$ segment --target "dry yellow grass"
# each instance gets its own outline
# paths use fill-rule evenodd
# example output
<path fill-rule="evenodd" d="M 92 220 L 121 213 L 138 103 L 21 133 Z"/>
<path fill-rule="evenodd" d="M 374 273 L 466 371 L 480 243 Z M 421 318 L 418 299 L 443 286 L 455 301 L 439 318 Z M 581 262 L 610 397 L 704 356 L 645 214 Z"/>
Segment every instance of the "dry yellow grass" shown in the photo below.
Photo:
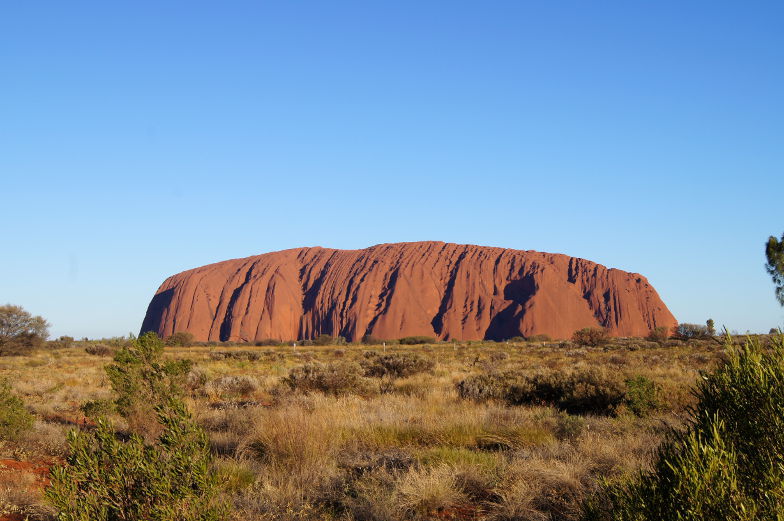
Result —
<path fill-rule="evenodd" d="M 624 476 L 646 466 L 667 425 L 679 425 L 690 399 L 688 390 L 700 371 L 710 368 L 721 356 L 721 345 L 710 341 L 665 347 L 640 340 L 613 340 L 612 346 L 588 348 L 566 343 L 453 343 L 428 346 L 386 346 L 386 352 L 416 352 L 435 361 L 432 371 L 400 379 L 370 378 L 371 392 L 338 396 L 298 392 L 283 384 L 289 370 L 307 363 L 362 362 L 364 350 L 382 351 L 381 346 L 269 347 L 207 347 L 167 348 L 166 357 L 191 359 L 196 363 L 188 398 L 189 407 L 209 435 L 216 457 L 216 470 L 226 485 L 224 494 L 234 503 L 236 519 L 302 520 L 306 519 L 383 520 L 444 518 L 501 520 L 522 519 L 578 519 L 581 500 L 594 489 L 599 478 Z M 69 349 L 36 352 L 29 356 L 0 358 L 0 376 L 7 376 L 38 421 L 32 435 L 18 444 L 0 446 L 0 458 L 45 459 L 63 454 L 65 431 L 85 421 L 80 408 L 87 401 L 112 397 L 103 368 L 112 358 L 87 354 L 78 342 Z M 623 411 L 617 416 L 571 416 L 550 406 L 512 406 L 496 401 L 479 403 L 459 398 L 455 384 L 474 373 L 564 371 L 601 366 L 625 377 L 643 375 L 662 388 L 666 406 L 647 419 Z M 253 351 L 259 359 L 215 358 L 214 351 L 228 352 Z M 7 503 L 30 501 L 8 492 L 2 498 Z"/>

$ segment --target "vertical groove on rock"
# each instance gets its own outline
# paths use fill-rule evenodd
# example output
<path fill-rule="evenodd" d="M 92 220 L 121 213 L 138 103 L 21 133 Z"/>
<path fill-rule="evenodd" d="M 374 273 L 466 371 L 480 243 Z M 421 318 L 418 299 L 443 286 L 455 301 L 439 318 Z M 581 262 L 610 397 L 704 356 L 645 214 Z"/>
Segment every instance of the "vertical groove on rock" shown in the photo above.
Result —
<path fill-rule="evenodd" d="M 251 277 L 253 265 L 252 264 L 246 273 L 243 283 L 233 290 L 232 294 L 229 301 L 220 330 L 220 341 L 226 341 L 230 338 L 233 321 L 236 318 L 233 313 L 234 307 L 242 290 L 249 282 Z"/>

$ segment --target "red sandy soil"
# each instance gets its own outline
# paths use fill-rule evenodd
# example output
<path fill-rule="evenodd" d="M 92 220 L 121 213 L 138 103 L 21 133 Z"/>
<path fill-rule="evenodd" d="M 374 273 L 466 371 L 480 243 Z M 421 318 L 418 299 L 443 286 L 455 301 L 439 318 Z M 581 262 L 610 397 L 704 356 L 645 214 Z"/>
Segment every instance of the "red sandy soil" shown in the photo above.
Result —
<path fill-rule="evenodd" d="M 50 468 L 56 462 L 43 460 L 35 461 L 19 461 L 11 459 L 0 459 L 0 478 L 8 480 L 21 479 L 23 475 L 28 474 L 33 475 L 33 480 L 30 488 L 35 491 L 42 491 L 49 483 L 49 472 Z M 17 513 L 0 514 L 0 521 L 23 521 L 26 517 Z"/>

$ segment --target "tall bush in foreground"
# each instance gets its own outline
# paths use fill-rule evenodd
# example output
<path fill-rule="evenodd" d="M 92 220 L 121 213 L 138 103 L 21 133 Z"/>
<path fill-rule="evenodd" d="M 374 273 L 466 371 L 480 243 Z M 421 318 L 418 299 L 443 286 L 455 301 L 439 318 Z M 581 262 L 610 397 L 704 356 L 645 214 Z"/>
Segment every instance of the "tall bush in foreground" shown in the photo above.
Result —
<path fill-rule="evenodd" d="M 46 489 L 46 496 L 58 512 L 58 521 L 113 521 L 117 520 L 150 521 L 215 521 L 226 519 L 226 510 L 216 499 L 217 487 L 214 473 L 210 473 L 210 455 L 207 437 L 191 418 L 182 402 L 173 398 L 167 405 L 156 407 L 163 430 L 155 444 L 148 444 L 140 435 L 132 434 L 128 440 L 119 439 L 110 422 L 100 419 L 93 433 L 74 431 L 69 432 L 70 454 L 65 464 L 51 469 L 51 485 Z"/>
<path fill-rule="evenodd" d="M 727 341 L 728 357 L 724 364 L 713 372 L 702 377 L 694 392 L 697 399 L 690 424 L 685 431 L 672 433 L 660 449 L 652 471 L 640 474 L 627 483 L 607 486 L 599 496 L 588 506 L 586 518 L 590 520 L 639 521 L 646 520 L 723 521 L 784 520 L 784 336 L 778 336 L 767 349 L 751 338 L 741 349 L 734 349 Z"/>
<path fill-rule="evenodd" d="M 95 431 L 71 431 L 68 436 L 70 452 L 65 464 L 52 468 L 50 485 L 45 495 L 57 510 L 59 521 L 215 521 L 227 518 L 226 508 L 217 500 L 218 488 L 212 468 L 207 436 L 191 417 L 182 399 L 182 381 L 191 364 L 182 361 L 161 361 L 163 343 L 153 332 L 133 340 L 131 346 L 122 348 L 115 357 L 114 363 L 106 368 L 115 396 L 114 407 L 128 422 L 131 435 L 119 435 L 105 418 L 98 418 Z"/>
<path fill-rule="evenodd" d="M 188 360 L 162 360 L 164 345 L 155 333 L 149 332 L 134 340 L 130 346 L 121 348 L 114 357 L 114 363 L 106 367 L 106 372 L 115 395 L 115 405 L 117 410 L 127 421 L 132 431 L 153 437 L 158 434 L 158 414 L 155 407 L 165 404 L 170 397 L 176 397 L 180 395 L 188 373 L 193 365 Z"/>

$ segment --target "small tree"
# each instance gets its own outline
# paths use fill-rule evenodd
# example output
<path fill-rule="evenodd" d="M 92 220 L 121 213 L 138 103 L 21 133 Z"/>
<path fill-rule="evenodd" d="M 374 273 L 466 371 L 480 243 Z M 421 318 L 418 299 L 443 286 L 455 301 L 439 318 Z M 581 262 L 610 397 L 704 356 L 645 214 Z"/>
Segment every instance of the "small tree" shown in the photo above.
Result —
<path fill-rule="evenodd" d="M 647 335 L 648 340 L 660 343 L 667 341 L 670 336 L 670 329 L 665 326 L 658 326 L 649 332 L 648 337 Z"/>
<path fill-rule="evenodd" d="M 41 346 L 48 337 L 49 323 L 40 316 L 34 316 L 19 306 L 8 304 L 0 307 L 0 355 L 11 354 L 19 354 Z"/>
<path fill-rule="evenodd" d="M 149 437 L 158 435 L 159 426 L 157 419 L 156 407 L 166 402 L 169 397 L 181 395 L 186 377 L 192 366 L 191 362 L 187 360 L 161 361 L 161 355 L 165 345 L 153 331 L 142 335 L 129 346 L 121 348 L 114 357 L 114 363 L 105 368 L 107 374 L 116 396 L 115 401 L 116 410 L 127 420 L 131 430 Z"/>
<path fill-rule="evenodd" d="M 683 339 L 694 339 L 705 338 L 708 334 L 708 327 L 697 324 L 685 323 L 680 323 L 677 327 L 676 332 L 677 336 Z"/>
<path fill-rule="evenodd" d="M 766 256 L 767 260 L 766 267 L 767 272 L 771 275 L 775 288 L 775 294 L 779 303 L 784 307 L 784 234 L 782 234 L 781 240 L 777 240 L 774 236 L 770 236 L 765 249 Z"/>
<path fill-rule="evenodd" d="M 712 337 L 716 335 L 715 324 L 713 320 L 714 319 L 709 318 L 706 322 L 707 330 L 707 334 Z"/>

